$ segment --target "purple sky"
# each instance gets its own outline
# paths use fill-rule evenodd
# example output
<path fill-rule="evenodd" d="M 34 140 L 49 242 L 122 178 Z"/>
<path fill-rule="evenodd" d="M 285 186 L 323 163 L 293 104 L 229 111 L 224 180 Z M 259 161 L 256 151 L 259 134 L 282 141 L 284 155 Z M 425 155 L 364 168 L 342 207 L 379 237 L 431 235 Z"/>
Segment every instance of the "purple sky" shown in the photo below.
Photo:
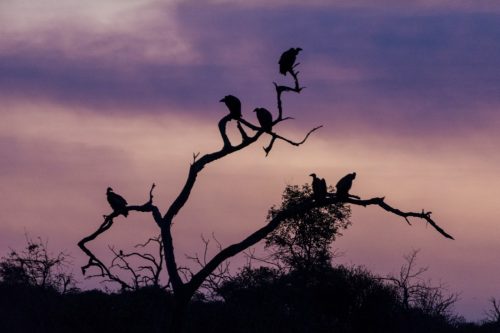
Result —
<path fill-rule="evenodd" d="M 349 1 L 349 6 L 337 1 L 206 1 L 201 4 L 197 1 L 85 1 L 1 1 L 0 5 L 0 180 L 0 254 L 23 245 L 25 231 L 48 239 L 53 250 L 65 249 L 73 254 L 75 268 L 85 261 L 75 243 L 96 228 L 109 208 L 105 200 L 105 188 L 111 186 L 133 203 L 144 203 L 150 183 L 157 182 L 156 203 L 164 210 L 180 190 L 193 152 L 211 152 L 221 147 L 216 124 L 226 111 L 218 100 L 228 93 L 241 97 L 245 118 L 254 121 L 252 109 L 261 106 L 275 111 L 273 81 L 288 82 L 278 72 L 277 61 L 281 52 L 293 46 L 305 49 L 300 55 L 301 82 L 307 87 L 299 96 L 285 96 L 285 113 L 297 119 L 280 126 L 279 133 L 298 139 L 311 127 L 323 123 L 324 127 L 299 149 L 279 143 L 267 159 L 261 149 L 267 140 L 206 168 L 176 224 L 174 234 L 178 257 L 201 250 L 200 234 L 214 233 L 226 245 L 239 240 L 264 223 L 268 207 L 279 202 L 284 185 L 310 182 L 308 174 L 314 171 L 332 183 L 348 172 L 359 172 L 352 192 L 365 197 L 386 195 L 388 202 L 406 210 L 430 209 L 438 222 L 458 240 L 448 241 L 417 220 L 411 228 L 402 220 L 374 209 L 353 209 L 353 225 L 335 245 L 346 254 L 338 261 L 366 266 L 382 275 L 397 271 L 405 253 L 420 247 L 419 264 L 431 267 L 426 277 L 447 282 L 451 291 L 462 292 L 456 310 L 471 320 L 481 319 L 489 297 L 500 296 L 498 253 L 500 249 L 498 226 L 500 187 L 498 146 L 500 142 L 500 6 L 491 1 L 416 1 L 403 6 L 397 1 Z M 127 247 L 158 233 L 150 216 L 134 214 L 92 245 L 96 251 L 105 255 L 107 243 Z M 94 282 L 85 281 L 82 286 L 95 286 Z"/>

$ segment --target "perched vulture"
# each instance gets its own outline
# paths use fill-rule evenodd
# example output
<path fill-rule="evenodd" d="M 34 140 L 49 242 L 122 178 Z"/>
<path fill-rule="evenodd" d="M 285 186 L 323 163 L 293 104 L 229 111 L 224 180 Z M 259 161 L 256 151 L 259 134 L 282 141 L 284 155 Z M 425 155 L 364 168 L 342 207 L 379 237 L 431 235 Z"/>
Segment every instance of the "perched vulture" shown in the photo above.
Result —
<path fill-rule="evenodd" d="M 336 185 L 337 192 L 337 196 L 346 197 L 347 197 L 352 186 L 352 183 L 356 176 L 355 172 L 352 173 L 347 175 L 340 179 Z"/>
<path fill-rule="evenodd" d="M 257 108 L 253 111 L 256 112 L 257 118 L 262 129 L 262 130 L 266 132 L 270 132 L 272 128 L 273 122 L 272 115 L 267 109 L 263 108 Z"/>
<path fill-rule="evenodd" d="M 296 58 L 298 54 L 302 49 L 300 48 L 290 48 L 290 49 L 284 52 L 281 56 L 279 62 L 280 69 L 280 73 L 284 75 L 288 72 L 292 73 Z"/>
<path fill-rule="evenodd" d="M 221 99 L 220 102 L 224 102 L 227 107 L 229 110 L 231 117 L 231 118 L 236 120 L 241 118 L 242 114 L 241 113 L 241 104 L 240 100 L 236 97 L 232 95 L 228 95 Z"/>
<path fill-rule="evenodd" d="M 320 200 L 326 198 L 327 192 L 327 186 L 326 182 L 324 178 L 318 178 L 316 174 L 314 173 L 313 173 L 309 175 L 313 178 L 312 184 L 313 194 L 313 195 L 316 200 Z"/>
<path fill-rule="evenodd" d="M 106 192 L 107 196 L 108 203 L 109 203 L 114 212 L 124 215 L 126 218 L 128 215 L 128 211 L 126 207 L 127 205 L 127 201 L 121 196 L 113 192 L 113 189 L 110 187 L 108 187 Z"/>

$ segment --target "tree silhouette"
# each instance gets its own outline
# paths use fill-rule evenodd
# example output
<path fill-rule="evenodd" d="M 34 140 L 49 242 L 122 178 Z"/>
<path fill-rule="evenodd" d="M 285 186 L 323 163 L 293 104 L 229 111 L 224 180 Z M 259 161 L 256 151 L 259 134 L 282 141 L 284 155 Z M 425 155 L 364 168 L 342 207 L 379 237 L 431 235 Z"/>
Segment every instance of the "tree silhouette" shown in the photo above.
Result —
<path fill-rule="evenodd" d="M 49 251 L 47 241 L 43 241 L 40 237 L 33 239 L 26 234 L 26 247 L 20 251 L 12 250 L 6 257 L 2 257 L 0 264 L 0 279 L 2 283 L 9 285 L 21 285 L 52 289 L 56 290 L 63 294 L 67 292 L 76 290 L 76 281 L 71 273 L 65 271 L 71 262 L 70 257 L 67 253 L 61 252 L 54 254 Z"/>
<path fill-rule="evenodd" d="M 113 255 L 110 266 L 108 268 L 109 273 L 104 276 L 104 282 L 110 282 L 119 284 L 122 291 L 129 290 L 138 290 L 145 287 L 152 287 L 162 289 L 166 289 L 169 285 L 161 283 L 160 276 L 164 268 L 164 261 L 163 246 L 161 240 L 161 236 L 150 237 L 146 242 L 137 244 L 134 247 L 135 250 L 131 252 L 125 252 L 122 250 L 118 250 L 113 246 L 107 246 Z M 103 274 L 90 274 L 85 277 L 89 278 L 102 278 Z"/>
<path fill-rule="evenodd" d="M 429 267 L 416 267 L 416 261 L 419 250 L 414 250 L 404 256 L 405 263 L 401 267 L 398 275 L 389 275 L 385 279 L 395 286 L 398 292 L 403 308 L 407 310 L 414 308 L 418 309 L 426 314 L 434 316 L 450 317 L 452 308 L 458 299 L 458 294 L 454 293 L 447 293 L 446 286 L 442 283 L 434 285 L 429 281 L 422 280 L 421 275 L 427 271 Z"/>
<path fill-rule="evenodd" d="M 487 315 L 486 321 L 500 328 L 500 301 L 495 298 L 491 297 L 489 301 L 491 304 L 491 308 L 486 311 L 486 317 Z"/>
<path fill-rule="evenodd" d="M 207 278 L 227 259 L 241 252 L 260 241 L 279 226 L 283 221 L 316 208 L 342 204 L 348 204 L 361 206 L 376 205 L 389 212 L 402 217 L 408 221 L 408 217 L 417 217 L 430 224 L 445 237 L 453 239 L 432 220 L 430 212 L 404 212 L 388 205 L 383 198 L 360 199 L 353 196 L 346 196 L 338 197 L 333 194 L 321 201 L 316 201 L 309 197 L 303 200 L 276 212 L 266 225 L 252 233 L 242 240 L 222 249 L 197 272 L 183 279 L 176 258 L 172 233 L 172 226 L 175 217 L 185 205 L 189 198 L 198 176 L 206 166 L 229 155 L 240 151 L 257 142 L 260 137 L 266 134 L 271 136 L 271 140 L 264 148 L 266 156 L 270 153 L 276 141 L 280 140 L 295 146 L 299 146 L 306 142 L 310 134 L 323 126 L 318 126 L 310 130 L 301 141 L 293 141 L 277 133 L 276 129 L 280 123 L 291 118 L 285 117 L 282 102 L 283 93 L 300 93 L 303 88 L 299 83 L 298 76 L 299 72 L 295 70 L 297 63 L 289 72 L 293 80 L 293 86 L 280 85 L 274 82 L 277 104 L 277 117 L 272 120 L 271 127 L 266 124 L 266 128 L 262 128 L 241 117 L 236 120 L 231 114 L 224 116 L 219 122 L 219 129 L 223 144 L 222 149 L 203 155 L 193 153 L 193 160 L 190 166 L 185 184 L 178 195 L 163 215 L 158 207 L 153 202 L 153 192 L 155 185 L 151 186 L 147 202 L 141 205 L 127 205 L 124 210 L 116 211 L 104 216 L 104 220 L 95 232 L 81 240 L 78 244 L 89 258 L 88 263 L 81 268 L 84 274 L 91 267 L 97 268 L 102 276 L 112 276 L 110 269 L 87 248 L 86 244 L 111 228 L 116 218 L 128 211 L 149 212 L 160 229 L 164 251 L 165 262 L 174 298 L 174 311 L 172 315 L 171 332 L 181 332 L 187 307 L 190 300 Z M 226 126 L 230 120 L 235 120 L 240 134 L 241 142 L 235 144 L 231 143 L 226 133 Z M 247 133 L 248 129 L 254 132 L 251 134 Z"/>
<path fill-rule="evenodd" d="M 350 224 L 349 218 L 351 213 L 349 207 L 338 203 L 326 206 L 313 208 L 290 217 L 282 221 L 278 227 L 267 236 L 265 242 L 266 246 L 271 252 L 271 257 L 285 265 L 286 269 L 309 271 L 313 269 L 329 266 L 331 259 L 331 244 L 337 236 L 341 236 L 341 230 L 347 228 Z M 282 204 L 278 207 L 274 206 L 268 212 L 268 221 L 281 211 L 286 210 L 309 198 L 317 199 L 312 187 L 306 184 L 301 187 L 292 185 L 286 186 L 282 196 Z"/>

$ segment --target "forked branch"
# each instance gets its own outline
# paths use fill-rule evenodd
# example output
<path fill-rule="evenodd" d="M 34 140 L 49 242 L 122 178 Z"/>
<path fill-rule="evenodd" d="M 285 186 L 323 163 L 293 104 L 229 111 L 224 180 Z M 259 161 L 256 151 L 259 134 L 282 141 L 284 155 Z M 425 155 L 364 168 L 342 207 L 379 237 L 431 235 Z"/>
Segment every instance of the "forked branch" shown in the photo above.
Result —
<path fill-rule="evenodd" d="M 304 143 L 305 143 L 309 136 L 315 131 L 323 127 L 322 125 L 314 128 L 309 131 L 306 135 L 302 141 L 296 142 L 281 136 L 273 132 L 269 133 L 272 137 L 272 138 L 268 146 L 263 148 L 266 153 L 266 157 L 268 155 L 271 150 L 276 139 L 279 139 L 284 141 L 290 144 L 295 146 L 299 146 Z"/>
<path fill-rule="evenodd" d="M 78 245 L 83 252 L 89 257 L 88 263 L 81 267 L 82 273 L 85 275 L 88 268 L 93 267 L 97 267 L 100 272 L 99 276 L 106 277 L 113 281 L 120 283 L 123 288 L 127 289 L 131 287 L 118 277 L 111 273 L 107 266 L 100 260 L 97 257 L 91 250 L 86 247 L 86 243 L 87 243 L 95 239 L 101 234 L 110 229 L 114 222 L 114 219 L 122 213 L 120 212 L 113 212 L 110 214 L 104 216 L 104 220 L 97 230 L 88 236 L 79 241 Z M 152 184 L 149 193 L 149 201 L 142 205 L 133 205 L 125 207 L 127 211 L 151 212 L 156 222 L 160 225 L 161 223 L 161 215 L 158 208 L 153 203 L 153 191 L 156 184 Z M 95 274 L 90 276 L 96 276 Z"/>
<path fill-rule="evenodd" d="M 428 222 L 441 234 L 445 237 L 453 240 L 454 238 L 437 225 L 430 217 L 430 212 L 425 213 L 405 212 L 390 206 L 384 202 L 384 198 L 358 199 L 351 197 L 346 198 L 344 197 L 340 198 L 333 195 L 321 201 L 316 201 L 309 198 L 298 204 L 290 207 L 277 213 L 265 226 L 253 233 L 242 241 L 229 246 L 222 250 L 216 255 L 197 273 L 192 278 L 188 285 L 196 290 L 203 282 L 222 262 L 254 245 L 261 240 L 278 227 L 283 220 L 295 215 L 304 213 L 316 207 L 321 207 L 338 204 L 344 202 L 365 207 L 369 205 L 377 205 L 387 211 L 394 214 L 405 218 L 410 217 L 416 217 L 424 220 Z"/>

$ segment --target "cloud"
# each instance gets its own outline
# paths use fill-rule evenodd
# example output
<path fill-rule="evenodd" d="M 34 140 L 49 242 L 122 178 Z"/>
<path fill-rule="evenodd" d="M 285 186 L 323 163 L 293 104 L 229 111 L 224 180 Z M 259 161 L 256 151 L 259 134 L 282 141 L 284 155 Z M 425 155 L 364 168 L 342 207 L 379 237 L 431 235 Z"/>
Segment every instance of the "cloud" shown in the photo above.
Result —
<path fill-rule="evenodd" d="M 40 28 L 19 34 L 6 33 L 0 42 L 0 94 L 4 100 L 39 100 L 103 112 L 118 110 L 125 113 L 140 111 L 154 114 L 180 111 L 203 117 L 218 117 L 223 110 L 217 100 L 228 92 L 240 96 L 248 109 L 258 106 L 272 108 L 275 103 L 271 81 L 288 82 L 276 72 L 276 62 L 281 51 L 291 46 L 301 46 L 305 51 L 300 55 L 302 80 L 307 88 L 299 98 L 287 97 L 287 110 L 296 117 L 308 110 L 319 115 L 301 120 L 316 124 L 318 119 L 331 123 L 335 130 L 342 130 L 346 123 L 360 123 L 387 130 L 437 132 L 451 128 L 485 127 L 497 118 L 494 111 L 500 103 L 498 91 L 500 87 L 500 48 L 496 37 L 500 31 L 500 21 L 497 13 L 468 13 L 464 11 L 432 12 L 416 15 L 400 10 L 395 11 L 294 7 L 264 10 L 260 8 L 206 4 L 160 5 L 150 2 L 137 7 L 139 20 L 131 18 L 131 12 L 125 10 L 117 27 L 79 23 Z"/>
<path fill-rule="evenodd" d="M 143 18 L 143 14 L 151 10 L 152 6 L 157 1 L 145 0 L 125 0 L 118 3 L 112 0 L 90 0 L 83 2 L 76 0 L 68 0 L 63 3 L 55 0 L 41 0 L 34 3 L 28 0 L 5 0 L 0 3 L 0 26 L 8 31 L 27 31 L 46 26 L 51 26 L 69 23 L 79 25 L 83 24 L 92 27 L 99 27 L 108 29 L 126 25 L 133 21 L 134 17 L 139 19 Z M 178 1 L 168 0 L 162 0 L 162 8 L 170 8 Z"/>
<path fill-rule="evenodd" d="M 241 8 L 245 9 L 252 8 L 281 9 L 293 7 L 302 8 L 312 8 L 310 7 L 333 9 L 370 9 L 368 10 L 380 9 L 386 11 L 396 10 L 415 11 L 445 10 L 476 11 L 486 11 L 498 10 L 500 6 L 497 1 L 491 0 L 480 0 L 473 2 L 466 0 L 414 0 L 410 2 L 403 2 L 396 0 L 353 0 L 349 1 L 335 0 L 311 0 L 307 2 L 296 0 L 256 0 L 252 1 L 236 0 L 208 0 L 203 3 L 212 7 L 217 6 L 221 6 L 233 8 Z M 177 1 L 181 5 L 188 3 L 193 4 L 200 3 L 195 0 L 184 1 Z"/>

